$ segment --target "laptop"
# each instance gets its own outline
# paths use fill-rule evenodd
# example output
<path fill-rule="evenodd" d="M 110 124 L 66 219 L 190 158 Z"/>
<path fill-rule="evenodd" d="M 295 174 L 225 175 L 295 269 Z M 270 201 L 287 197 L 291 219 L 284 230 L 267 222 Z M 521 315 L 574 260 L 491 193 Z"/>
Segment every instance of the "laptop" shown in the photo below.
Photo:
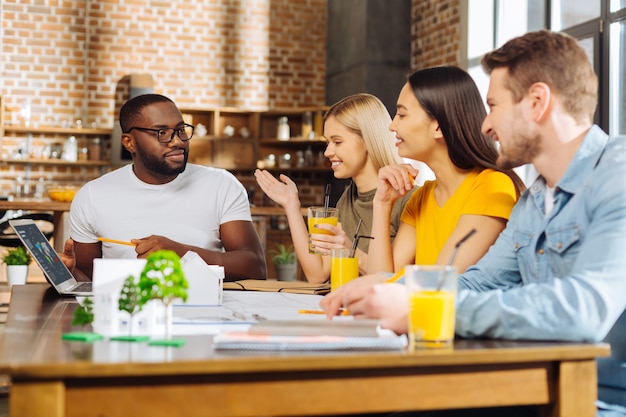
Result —
<path fill-rule="evenodd" d="M 9 220 L 10 225 L 25 247 L 42 270 L 46 279 L 60 295 L 81 296 L 88 296 L 92 295 L 92 282 L 78 282 L 64 264 L 57 253 L 50 244 L 46 237 L 33 220 L 29 219 Z"/>

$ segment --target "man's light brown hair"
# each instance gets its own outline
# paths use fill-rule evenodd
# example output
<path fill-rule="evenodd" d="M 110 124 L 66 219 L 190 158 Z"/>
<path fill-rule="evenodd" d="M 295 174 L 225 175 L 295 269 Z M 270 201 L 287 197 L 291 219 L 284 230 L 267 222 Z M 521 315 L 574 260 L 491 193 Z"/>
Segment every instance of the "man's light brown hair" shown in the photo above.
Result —
<path fill-rule="evenodd" d="M 598 95 L 598 80 L 587 55 L 576 39 L 566 34 L 544 30 L 540 30 L 512 39 L 499 48 L 486 54 L 481 61 L 484 70 L 489 74 L 496 68 L 508 68 L 508 86 L 516 102 L 520 102 L 534 83 L 541 82 L 546 84 L 559 96 L 565 110 L 579 122 L 591 122 L 597 105 Z"/>

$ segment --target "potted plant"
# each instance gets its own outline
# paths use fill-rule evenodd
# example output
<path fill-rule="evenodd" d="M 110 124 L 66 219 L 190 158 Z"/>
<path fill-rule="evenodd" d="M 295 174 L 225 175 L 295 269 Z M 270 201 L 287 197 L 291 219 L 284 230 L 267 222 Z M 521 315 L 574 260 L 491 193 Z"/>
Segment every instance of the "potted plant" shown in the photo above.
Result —
<path fill-rule="evenodd" d="M 269 251 L 272 256 L 272 261 L 276 271 L 278 281 L 293 281 L 296 279 L 297 263 L 297 258 L 292 246 L 287 246 L 280 243 L 276 243 L 276 248 Z"/>
<path fill-rule="evenodd" d="M 25 284 L 28 273 L 28 266 L 32 261 L 32 257 L 22 245 L 9 249 L 3 257 L 3 262 L 7 265 L 6 270 L 7 280 L 10 286 L 17 284 Z"/>

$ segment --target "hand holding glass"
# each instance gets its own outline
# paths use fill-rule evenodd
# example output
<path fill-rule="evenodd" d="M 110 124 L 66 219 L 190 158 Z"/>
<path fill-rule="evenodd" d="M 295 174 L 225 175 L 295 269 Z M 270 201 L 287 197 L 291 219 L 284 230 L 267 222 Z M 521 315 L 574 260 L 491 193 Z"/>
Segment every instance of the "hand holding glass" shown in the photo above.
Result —
<path fill-rule="evenodd" d="M 338 219 L 338 210 L 335 208 L 326 208 L 319 206 L 308 207 L 308 227 L 309 235 L 314 234 L 324 234 L 333 235 L 330 231 L 315 228 L 315 224 L 330 224 L 337 227 Z M 323 254 L 314 249 L 310 243 L 309 248 L 309 253 Z"/>
<path fill-rule="evenodd" d="M 405 269 L 405 279 L 409 300 L 408 326 L 410 343 L 412 348 L 450 347 L 454 338 L 455 320 L 455 306 L 457 290 L 457 282 L 458 278 L 456 268 L 448 265 L 408 265 Z"/>

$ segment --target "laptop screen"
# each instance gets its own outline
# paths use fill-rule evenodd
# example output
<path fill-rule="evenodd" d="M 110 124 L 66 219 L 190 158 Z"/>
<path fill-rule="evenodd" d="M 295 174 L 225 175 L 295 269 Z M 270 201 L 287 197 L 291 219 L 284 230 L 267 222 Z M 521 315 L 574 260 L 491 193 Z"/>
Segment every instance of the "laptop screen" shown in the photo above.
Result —
<path fill-rule="evenodd" d="M 45 236 L 33 221 L 10 221 L 11 225 L 22 241 L 24 245 L 35 259 L 38 264 L 48 278 L 56 285 L 61 284 L 69 280 L 73 280 L 73 276 L 65 266 L 56 252 L 49 243 Z"/>

